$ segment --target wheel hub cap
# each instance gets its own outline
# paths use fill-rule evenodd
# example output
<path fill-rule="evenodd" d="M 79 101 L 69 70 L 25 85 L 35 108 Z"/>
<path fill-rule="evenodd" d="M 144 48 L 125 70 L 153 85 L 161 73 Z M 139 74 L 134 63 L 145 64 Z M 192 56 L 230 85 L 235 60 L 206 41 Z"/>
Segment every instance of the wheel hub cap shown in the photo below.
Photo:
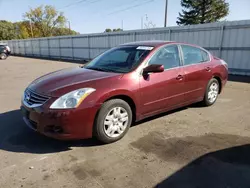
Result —
<path fill-rule="evenodd" d="M 106 135 L 113 138 L 120 136 L 125 130 L 128 124 L 128 114 L 126 110 L 124 108 L 120 107 L 117 107 L 113 108 L 109 111 L 104 120 L 104 130 Z"/>
<path fill-rule="evenodd" d="M 214 82 L 214 83 L 211 84 L 209 88 L 208 97 L 209 102 L 212 103 L 216 100 L 218 95 L 219 89 L 219 88 L 218 84 Z"/>

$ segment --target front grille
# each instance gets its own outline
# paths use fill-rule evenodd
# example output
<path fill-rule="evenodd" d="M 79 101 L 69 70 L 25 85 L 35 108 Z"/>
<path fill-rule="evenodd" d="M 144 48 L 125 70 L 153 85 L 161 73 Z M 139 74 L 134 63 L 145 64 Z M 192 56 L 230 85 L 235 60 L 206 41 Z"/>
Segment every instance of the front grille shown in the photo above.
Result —
<path fill-rule="evenodd" d="M 32 105 L 41 105 L 45 103 L 50 97 L 36 93 L 28 89 L 26 89 L 24 95 L 24 100 L 27 104 Z"/>

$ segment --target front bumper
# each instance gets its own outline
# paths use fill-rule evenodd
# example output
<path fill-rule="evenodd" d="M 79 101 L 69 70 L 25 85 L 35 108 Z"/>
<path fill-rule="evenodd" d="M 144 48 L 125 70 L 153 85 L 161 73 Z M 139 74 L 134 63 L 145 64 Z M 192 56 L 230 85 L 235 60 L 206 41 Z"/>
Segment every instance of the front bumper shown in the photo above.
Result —
<path fill-rule="evenodd" d="M 92 132 L 95 116 L 97 112 L 98 108 L 96 107 L 90 107 L 73 109 L 61 110 L 52 110 L 45 106 L 42 106 L 34 108 L 30 108 L 26 106 L 26 105 L 22 103 L 21 108 L 23 115 L 23 119 L 27 126 L 33 130 L 42 134 L 49 137 L 62 140 L 83 139 L 92 137 Z"/>

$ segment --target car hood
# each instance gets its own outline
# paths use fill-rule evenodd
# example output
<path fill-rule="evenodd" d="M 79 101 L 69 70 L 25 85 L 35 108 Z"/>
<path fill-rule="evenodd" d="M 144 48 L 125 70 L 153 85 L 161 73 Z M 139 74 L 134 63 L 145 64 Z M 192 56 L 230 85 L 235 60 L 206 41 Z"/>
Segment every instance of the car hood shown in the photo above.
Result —
<path fill-rule="evenodd" d="M 75 85 L 79 86 L 84 87 L 89 84 L 86 83 L 92 83 L 98 80 L 116 76 L 121 75 L 120 73 L 104 72 L 87 69 L 79 67 L 76 68 L 73 68 L 65 69 L 50 73 L 43 76 L 35 80 L 29 85 L 29 89 L 40 94 L 51 96 L 57 96 L 58 94 L 57 90 L 63 90 L 64 88 L 68 88 L 69 92 L 71 87 Z M 77 88 L 72 87 L 72 90 L 77 89 Z M 92 86 L 87 86 L 90 87 Z"/>

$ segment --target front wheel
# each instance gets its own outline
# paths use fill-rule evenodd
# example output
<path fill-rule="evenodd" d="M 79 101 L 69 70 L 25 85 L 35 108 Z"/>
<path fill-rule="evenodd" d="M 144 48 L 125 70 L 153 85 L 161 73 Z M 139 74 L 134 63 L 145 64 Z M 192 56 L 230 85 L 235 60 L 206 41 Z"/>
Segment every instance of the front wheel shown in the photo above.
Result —
<path fill-rule="evenodd" d="M 218 80 L 214 78 L 212 78 L 209 82 L 207 86 L 206 91 L 203 102 L 205 106 L 209 106 L 213 105 L 216 101 L 218 97 L 219 92 L 219 88 L 220 86 Z"/>
<path fill-rule="evenodd" d="M 113 99 L 104 103 L 101 108 L 96 118 L 94 126 L 94 134 L 97 138 L 99 140 L 103 142 L 104 143 L 111 143 L 116 141 L 122 138 L 127 132 L 132 122 L 132 112 L 130 107 L 126 101 L 119 99 Z"/>
<path fill-rule="evenodd" d="M 1 53 L 0 55 L 0 59 L 3 60 L 4 60 L 8 57 L 7 56 L 5 53 Z"/>

